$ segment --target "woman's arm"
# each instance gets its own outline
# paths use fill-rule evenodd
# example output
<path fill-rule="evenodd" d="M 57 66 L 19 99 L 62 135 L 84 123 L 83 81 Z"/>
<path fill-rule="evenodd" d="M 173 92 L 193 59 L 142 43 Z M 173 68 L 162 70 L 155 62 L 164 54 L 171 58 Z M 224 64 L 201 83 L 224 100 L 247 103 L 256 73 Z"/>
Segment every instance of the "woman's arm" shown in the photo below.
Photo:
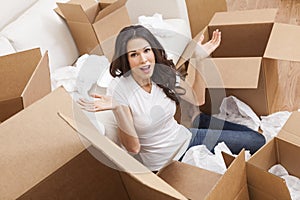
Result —
<path fill-rule="evenodd" d="M 134 127 L 133 118 L 129 107 L 124 105 L 120 105 L 113 109 L 113 112 L 117 121 L 118 127 L 119 129 L 118 134 L 121 144 L 125 147 L 128 152 L 135 154 L 139 153 L 140 149 L 140 145 L 138 137 Z"/>
<path fill-rule="evenodd" d="M 205 83 L 200 73 L 197 69 L 198 68 L 196 67 L 201 65 L 201 60 L 207 57 L 220 45 L 221 39 L 221 33 L 218 29 L 213 32 L 212 39 L 202 45 L 204 39 L 204 35 L 201 35 L 201 36 L 197 44 L 197 46 L 195 50 L 196 60 L 195 66 L 191 65 L 190 67 L 194 67 L 191 70 L 191 75 L 193 75 L 192 79 L 189 83 L 188 85 L 187 81 L 180 80 L 179 85 L 180 87 L 185 89 L 185 94 L 181 96 L 181 98 L 197 106 L 203 105 L 205 101 L 204 96 L 205 98 Z"/>
<path fill-rule="evenodd" d="M 134 126 L 132 114 L 129 107 L 124 105 L 118 105 L 111 96 L 104 95 L 92 94 L 91 96 L 95 99 L 92 101 L 88 101 L 84 99 L 80 99 L 78 102 L 84 110 L 91 112 L 96 112 L 106 110 L 112 110 L 114 114 L 117 121 L 118 127 L 118 136 L 122 145 L 125 147 L 127 151 L 131 153 L 136 154 L 140 151 L 140 145 L 138 137 L 135 129 Z"/>

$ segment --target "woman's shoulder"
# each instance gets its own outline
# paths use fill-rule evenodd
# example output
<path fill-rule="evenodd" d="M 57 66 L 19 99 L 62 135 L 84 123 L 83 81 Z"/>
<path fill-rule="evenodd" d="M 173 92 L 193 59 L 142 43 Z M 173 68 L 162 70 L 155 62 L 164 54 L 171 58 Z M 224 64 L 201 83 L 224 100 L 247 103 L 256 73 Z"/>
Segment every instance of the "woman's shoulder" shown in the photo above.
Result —
<path fill-rule="evenodd" d="M 109 89 L 115 91 L 122 92 L 120 93 L 126 92 L 135 88 L 135 82 L 134 82 L 132 77 L 131 76 L 127 76 L 127 77 L 122 76 L 120 77 L 116 77 L 110 82 Z"/>

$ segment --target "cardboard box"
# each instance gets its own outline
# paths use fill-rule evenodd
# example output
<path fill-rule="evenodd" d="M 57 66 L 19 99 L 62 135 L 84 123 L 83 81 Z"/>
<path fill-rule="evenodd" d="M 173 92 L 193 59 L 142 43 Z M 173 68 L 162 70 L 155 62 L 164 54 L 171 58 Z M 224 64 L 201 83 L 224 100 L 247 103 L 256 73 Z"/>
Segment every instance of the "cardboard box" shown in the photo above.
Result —
<path fill-rule="evenodd" d="M 263 199 L 266 200 L 274 200 L 291 199 L 291 197 L 285 181 L 285 180 L 279 177 L 268 172 L 269 169 L 276 164 L 280 164 L 287 170 L 289 174 L 300 178 L 300 156 L 299 158 L 300 150 L 300 128 L 299 124 L 300 118 L 300 112 L 293 112 L 288 120 L 276 137 L 271 140 L 258 151 L 248 160 L 247 165 L 247 172 L 248 186 L 250 197 L 250 199 L 257 200 Z"/>
<path fill-rule="evenodd" d="M 0 99 L 0 122 L 2 122 L 18 112 L 44 96 L 51 91 L 50 75 L 48 63 L 48 56 L 47 51 L 42 58 L 41 54 L 40 49 L 37 48 L 17 53 L 6 55 L 0 57 L 0 76 L 1 82 L 0 86 L 1 90 Z"/>
<path fill-rule="evenodd" d="M 207 182 L 211 183 L 203 189 L 204 195 L 199 198 L 196 194 L 201 193 L 202 189 L 192 190 L 186 190 L 190 193 L 184 194 L 149 170 L 106 137 L 99 133 L 77 105 L 73 103 L 68 93 L 63 88 L 59 88 L 42 99 L 0 125 L 0 151 L 2 156 L 0 160 L 0 169 L 2 173 L 0 177 L 0 199 L 132 199 L 189 199 L 191 194 L 196 199 L 218 199 L 222 195 L 228 199 L 233 199 L 237 196 L 247 197 L 245 174 L 245 164 L 243 152 L 231 165 L 223 176 L 179 163 L 179 168 L 187 177 L 192 178 L 192 176 L 199 177 L 199 180 L 193 179 L 194 184 Z M 165 167 L 161 175 L 166 179 L 172 178 L 167 173 L 173 174 L 177 161 Z M 40 118 L 47 115 L 47 120 Z M 230 190 L 223 190 L 230 185 Z M 174 183 L 182 181 L 174 179 Z"/>
<path fill-rule="evenodd" d="M 227 4 L 226 0 L 185 0 L 187 8 L 190 25 L 192 36 L 193 37 L 194 37 L 202 30 L 206 27 L 215 13 L 218 12 L 227 11 Z"/>
<path fill-rule="evenodd" d="M 219 112 L 219 108 L 224 97 L 232 95 L 236 97 L 251 107 L 258 116 L 272 114 L 272 106 L 276 92 L 278 81 L 278 60 L 300 61 L 300 49 L 299 45 L 294 45 L 300 43 L 300 27 L 295 25 L 283 24 L 275 23 L 275 17 L 278 9 L 261 9 L 259 10 L 252 10 L 229 12 L 217 12 L 211 20 L 208 26 L 196 36 L 183 55 L 182 63 L 188 59 L 195 48 L 196 39 L 203 33 L 207 39 L 211 38 L 212 32 L 218 28 L 222 33 L 222 39 L 221 44 L 213 53 L 211 58 L 203 59 L 201 66 L 195 66 L 203 77 L 207 88 L 205 98 L 205 103 L 200 109 L 204 112 L 213 114 Z"/>
<path fill-rule="evenodd" d="M 97 2 L 93 0 L 71 0 L 66 3 L 57 3 L 58 7 L 55 11 L 62 17 L 65 19 L 68 26 L 74 39 L 80 54 L 81 55 L 86 54 L 91 54 L 104 55 L 110 60 L 111 60 L 114 48 L 115 38 L 119 32 L 122 28 L 131 24 L 125 4 L 128 0 L 106 1 Z"/>
<path fill-rule="evenodd" d="M 162 169 L 157 175 L 164 180 L 177 190 L 183 194 L 189 199 L 195 200 L 198 199 L 226 199 L 230 200 L 234 199 L 245 200 L 249 199 L 247 186 L 245 164 L 245 155 L 244 149 L 230 165 L 229 164 L 227 170 L 224 175 L 222 175 L 209 171 L 190 165 L 176 161 L 174 161 Z"/>

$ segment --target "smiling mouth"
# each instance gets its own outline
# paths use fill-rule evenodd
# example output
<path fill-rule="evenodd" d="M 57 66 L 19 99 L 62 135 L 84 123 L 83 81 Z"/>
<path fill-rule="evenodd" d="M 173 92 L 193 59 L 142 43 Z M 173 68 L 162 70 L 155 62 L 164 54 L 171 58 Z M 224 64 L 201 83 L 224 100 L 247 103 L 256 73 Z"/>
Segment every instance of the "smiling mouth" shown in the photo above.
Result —
<path fill-rule="evenodd" d="M 150 70 L 150 65 L 147 65 L 140 68 L 143 72 L 149 72 Z"/>

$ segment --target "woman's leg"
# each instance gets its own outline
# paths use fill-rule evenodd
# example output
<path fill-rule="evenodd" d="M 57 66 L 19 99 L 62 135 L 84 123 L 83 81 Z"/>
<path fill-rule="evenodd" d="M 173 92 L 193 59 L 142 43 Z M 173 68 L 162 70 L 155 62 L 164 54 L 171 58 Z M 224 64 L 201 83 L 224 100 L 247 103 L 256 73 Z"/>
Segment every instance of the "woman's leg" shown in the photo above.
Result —
<path fill-rule="evenodd" d="M 226 130 L 247 131 L 254 131 L 246 126 L 230 122 L 225 120 L 219 119 L 215 117 L 202 113 L 201 113 L 194 119 L 193 124 L 193 128 L 203 129 L 207 129 Z"/>
<path fill-rule="evenodd" d="M 242 149 L 249 150 L 252 155 L 261 147 L 265 144 L 265 139 L 263 135 L 257 132 L 252 130 L 248 131 L 224 130 L 202 129 L 198 129 L 192 128 L 190 130 L 192 133 L 192 138 L 190 144 L 188 148 L 192 147 L 192 146 L 204 144 L 212 153 L 214 148 L 218 143 L 223 142 L 226 144 L 233 154 L 238 154 Z"/>

